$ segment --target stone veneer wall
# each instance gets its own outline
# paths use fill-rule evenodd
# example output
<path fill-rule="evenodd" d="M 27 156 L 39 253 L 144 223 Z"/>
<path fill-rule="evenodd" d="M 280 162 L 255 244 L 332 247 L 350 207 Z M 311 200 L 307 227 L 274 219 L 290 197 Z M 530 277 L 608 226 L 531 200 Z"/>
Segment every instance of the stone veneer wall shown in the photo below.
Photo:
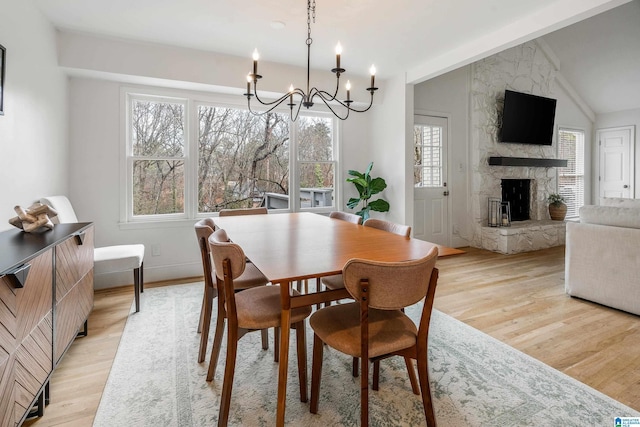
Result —
<path fill-rule="evenodd" d="M 471 188 L 473 223 L 472 246 L 482 247 L 482 227 L 487 225 L 487 205 L 489 197 L 501 197 L 501 178 L 531 179 L 531 205 L 530 214 L 532 220 L 548 219 L 546 199 L 548 193 L 555 192 L 556 184 L 556 168 L 488 166 L 488 157 L 493 156 L 547 158 L 556 158 L 556 142 L 551 146 L 499 143 L 499 134 L 505 89 L 553 98 L 556 70 L 543 51 L 535 42 L 528 42 L 477 62 L 472 65 L 471 104 L 471 156 L 472 178 Z"/>

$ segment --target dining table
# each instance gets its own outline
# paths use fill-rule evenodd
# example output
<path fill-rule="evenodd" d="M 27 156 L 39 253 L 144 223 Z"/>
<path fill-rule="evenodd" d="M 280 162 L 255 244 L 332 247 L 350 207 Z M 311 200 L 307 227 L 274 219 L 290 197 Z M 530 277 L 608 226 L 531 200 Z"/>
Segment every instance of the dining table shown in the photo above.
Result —
<path fill-rule="evenodd" d="M 261 215 L 229 216 L 216 218 L 216 226 L 225 230 L 231 241 L 241 246 L 247 258 L 266 276 L 273 285 L 280 285 L 282 314 L 281 318 L 276 419 L 276 426 L 284 426 L 291 318 L 291 309 L 338 300 L 350 297 L 346 289 L 328 290 L 317 290 L 292 293 L 293 284 L 302 281 L 340 274 L 345 263 L 352 258 L 359 258 L 378 261 L 395 262 L 417 259 L 426 256 L 434 246 L 438 247 L 439 256 L 450 255 L 462 251 L 413 238 L 405 237 L 371 227 L 355 224 L 315 213 L 301 212 Z"/>

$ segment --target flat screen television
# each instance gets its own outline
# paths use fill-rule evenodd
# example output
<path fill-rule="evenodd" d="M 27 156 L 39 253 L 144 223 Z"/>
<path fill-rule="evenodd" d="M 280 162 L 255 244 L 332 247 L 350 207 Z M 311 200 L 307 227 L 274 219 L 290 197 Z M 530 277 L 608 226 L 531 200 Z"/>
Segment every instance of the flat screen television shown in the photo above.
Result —
<path fill-rule="evenodd" d="M 554 124 L 556 105 L 556 99 L 547 98 L 539 96 L 506 90 L 504 100 L 504 107 L 502 121 L 501 135 L 500 140 L 505 143 L 512 143 L 546 145 L 552 145 L 552 139 L 554 131 Z"/>

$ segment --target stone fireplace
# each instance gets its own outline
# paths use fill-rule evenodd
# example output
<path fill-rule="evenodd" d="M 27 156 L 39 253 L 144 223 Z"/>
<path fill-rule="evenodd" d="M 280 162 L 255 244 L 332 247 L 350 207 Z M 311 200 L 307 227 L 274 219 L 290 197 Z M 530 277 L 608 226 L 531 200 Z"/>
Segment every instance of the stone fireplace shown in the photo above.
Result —
<path fill-rule="evenodd" d="M 471 142 L 470 161 L 473 166 L 471 180 L 472 210 L 475 221 L 471 242 L 472 246 L 505 253 L 517 253 L 564 244 L 564 222 L 550 220 L 546 200 L 548 194 L 556 192 L 556 169 L 545 162 L 535 161 L 523 164 L 505 163 L 493 163 L 490 159 L 497 155 L 501 159 L 556 159 L 556 142 L 551 146 L 501 143 L 499 138 L 504 92 L 507 89 L 554 98 L 554 89 L 557 70 L 539 45 L 534 42 L 528 42 L 472 64 L 471 101 Z M 510 227 L 488 227 L 488 198 L 497 198 L 509 200 L 512 207 L 512 222 Z M 508 182 L 507 187 L 509 194 L 504 194 L 503 182 Z M 510 184 L 519 186 L 514 191 Z"/>

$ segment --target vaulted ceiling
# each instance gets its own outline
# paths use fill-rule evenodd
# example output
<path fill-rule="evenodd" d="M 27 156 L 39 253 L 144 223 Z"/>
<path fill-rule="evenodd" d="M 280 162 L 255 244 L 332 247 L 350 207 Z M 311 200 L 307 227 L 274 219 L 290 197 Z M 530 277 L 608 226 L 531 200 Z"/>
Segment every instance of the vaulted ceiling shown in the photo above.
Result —
<path fill-rule="evenodd" d="M 365 76 L 370 65 L 375 64 L 381 78 L 405 73 L 409 82 L 418 82 L 536 37 L 548 34 L 545 38 L 561 60 L 563 74 L 596 112 L 635 107 L 631 101 L 620 102 L 622 97 L 596 93 L 596 87 L 602 91 L 619 91 L 611 78 L 604 83 L 605 70 L 626 69 L 625 79 L 640 75 L 627 76 L 631 69 L 638 70 L 638 63 L 630 60 L 632 50 L 639 58 L 638 25 L 631 31 L 625 25 L 639 22 L 640 0 L 600 0 L 487 0 L 480 2 L 476 0 L 351 0 L 347 2 L 336 0 L 316 0 L 316 22 L 312 24 L 312 68 L 330 69 L 335 66 L 334 46 L 339 40 L 343 47 L 342 65 L 350 73 Z M 263 60 L 301 66 L 306 66 L 307 2 L 300 0 L 108 0 L 33 0 L 56 28 L 119 38 L 164 44 L 245 57 L 249 69 L 251 52 L 257 47 Z M 556 32 L 551 32 L 597 14 L 589 20 Z M 594 58 L 603 53 L 609 54 L 599 62 Z M 624 11 L 605 11 L 618 6 Z M 603 30 L 604 23 L 611 26 Z"/>

